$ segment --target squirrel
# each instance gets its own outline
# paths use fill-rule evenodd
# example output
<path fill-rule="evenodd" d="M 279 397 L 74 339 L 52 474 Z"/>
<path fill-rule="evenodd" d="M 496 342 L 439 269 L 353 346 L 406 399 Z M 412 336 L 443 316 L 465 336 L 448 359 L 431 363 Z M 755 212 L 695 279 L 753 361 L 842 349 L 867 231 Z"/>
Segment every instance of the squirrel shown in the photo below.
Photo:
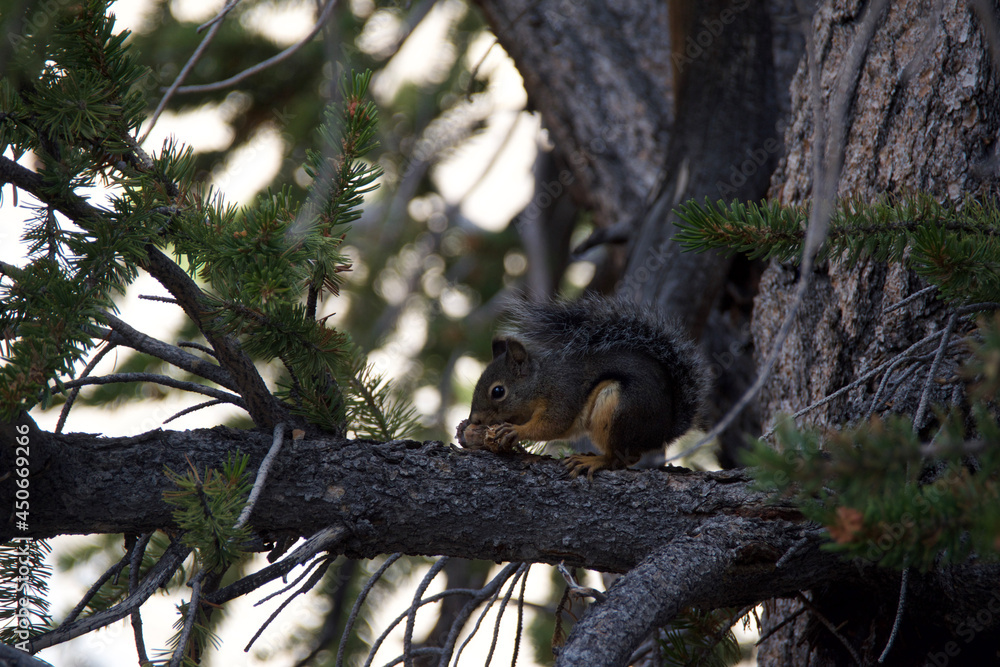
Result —
<path fill-rule="evenodd" d="M 474 389 L 470 417 L 458 426 L 458 440 L 463 446 L 501 451 L 520 451 L 520 440 L 545 441 L 588 435 L 601 454 L 577 454 L 564 459 L 572 477 L 585 473 L 591 480 L 595 471 L 628 467 L 638 461 L 642 453 L 655 450 L 687 431 L 699 418 L 709 384 L 708 366 L 699 350 L 681 330 L 654 311 L 615 297 L 586 296 L 574 302 L 556 301 L 532 303 L 522 298 L 512 304 L 510 324 L 492 341 L 493 356 Z"/>

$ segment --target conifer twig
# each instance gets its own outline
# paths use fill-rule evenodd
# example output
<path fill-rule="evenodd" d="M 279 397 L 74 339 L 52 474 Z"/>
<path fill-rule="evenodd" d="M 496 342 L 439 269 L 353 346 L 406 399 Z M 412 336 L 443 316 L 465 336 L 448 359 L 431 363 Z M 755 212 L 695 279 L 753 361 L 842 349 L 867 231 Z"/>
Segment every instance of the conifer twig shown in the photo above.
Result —
<path fill-rule="evenodd" d="M 878 659 L 879 665 L 884 663 L 898 635 L 905 609 L 907 597 L 908 583 L 911 568 L 907 568 L 903 570 L 901 577 L 901 585 L 895 618 L 888 641 L 882 653 Z"/>
<path fill-rule="evenodd" d="M 522 567 L 524 563 L 509 563 L 488 583 L 473 596 L 456 616 L 451 629 L 442 650 L 438 667 L 446 667 L 449 661 L 461 630 L 472 613 L 481 603 L 489 599 L 495 600 L 503 583 Z"/>
<path fill-rule="evenodd" d="M 499 597 L 501 586 L 512 577 L 507 576 L 498 585 L 486 605 L 480 613 L 472 629 L 460 646 L 456 654 L 456 664 L 460 662 L 461 655 L 474 638 L 493 605 L 494 605 Z M 524 564 L 515 564 L 519 566 L 512 573 L 515 582 Z M 498 614 L 502 612 L 503 604 L 498 610 Z M 504 604 L 509 601 L 509 597 L 504 599 Z M 444 655 L 441 660 L 445 660 Z M 455 627 L 453 624 L 453 631 Z M 442 667 L 439 663 L 439 667 Z"/>
<path fill-rule="evenodd" d="M 72 389 L 60 413 L 54 433 L 61 433 L 69 413 L 82 387 L 77 386 Z M 109 352 L 116 348 L 116 344 L 112 342 L 100 348 L 93 357 L 78 377 L 83 378 L 88 377 L 95 367 Z"/>
<path fill-rule="evenodd" d="M 225 19 L 228 13 L 237 5 L 240 0 L 229 0 L 220 11 L 211 19 L 198 26 L 196 30 L 197 33 L 201 33 L 206 29 L 219 22 Z"/>
<path fill-rule="evenodd" d="M 489 666 L 494 655 L 500 632 L 501 623 L 503 615 L 511 598 L 519 579 L 523 577 L 523 581 L 526 581 L 527 563 L 522 563 L 522 565 L 511 579 L 507 592 L 497 610 L 497 614 L 490 648 L 484 664 Z"/>
<path fill-rule="evenodd" d="M 130 552 L 129 589 L 130 593 L 138 588 L 139 578 L 139 572 L 144 554 L 153 533 L 145 533 L 139 537 Z M 131 620 L 139 664 L 143 665 L 150 662 L 146 653 L 142 629 L 141 608 L 138 607 L 131 612 Z"/>
<path fill-rule="evenodd" d="M 264 584 L 285 575 L 297 566 L 307 562 L 320 552 L 333 548 L 346 535 L 346 530 L 341 524 L 322 529 L 311 536 L 291 553 L 281 560 L 242 578 L 224 588 L 206 594 L 204 600 L 209 604 L 218 605 L 257 589 Z"/>
<path fill-rule="evenodd" d="M 339 645 L 335 663 L 335 667 L 343 667 L 344 654 L 346 645 L 361 607 L 370 592 L 374 586 L 381 578 L 391 565 L 397 561 L 402 555 L 401 553 L 395 553 L 388 556 L 386 560 L 372 576 L 368 580 L 356 599 L 348 618 Z"/>
<path fill-rule="evenodd" d="M 190 550 L 178 540 L 173 542 L 164 552 L 159 561 L 147 572 L 145 577 L 136 590 L 132 591 L 126 599 L 111 608 L 96 612 L 82 619 L 77 619 L 72 622 L 66 621 L 56 629 L 33 638 L 30 643 L 30 651 L 34 652 L 70 640 L 111 624 L 130 615 L 132 611 L 140 606 L 166 582 L 183 562 Z"/>
<path fill-rule="evenodd" d="M 320 31 L 329 18 L 336 4 L 336 0 L 328 0 L 313 27 L 305 37 L 276 55 L 252 66 L 235 75 L 224 80 L 206 84 L 176 87 L 172 92 L 168 91 L 171 95 L 175 92 L 181 94 L 210 92 L 226 88 L 236 84 L 266 69 L 287 59 L 296 53 Z"/>
<path fill-rule="evenodd" d="M 179 380 L 171 377 L 153 373 L 136 372 L 132 373 L 120 373 L 103 376 L 89 377 L 72 380 L 63 383 L 63 388 L 72 388 L 87 385 L 99 385 L 120 383 L 141 382 L 158 384 L 195 393 L 203 394 L 240 407 L 246 409 L 244 401 L 240 396 L 209 387 L 193 382 Z"/>
<path fill-rule="evenodd" d="M 526 586 L 531 567 L 531 563 L 526 563 L 525 569 L 518 600 L 517 619 L 517 625 L 515 635 L 515 641 L 512 654 L 511 667 L 516 667 L 516 664 L 523 632 L 523 616 L 525 601 Z"/>
<path fill-rule="evenodd" d="M 586 587 L 578 583 L 572 573 L 568 570 L 562 561 L 556 566 L 558 571 L 564 579 L 570 592 L 580 597 L 590 597 L 598 602 L 602 602 L 606 600 L 606 594 L 593 588 Z"/>
<path fill-rule="evenodd" d="M 946 350 L 950 344 L 951 335 L 954 330 L 958 316 L 958 312 L 953 312 L 948 321 L 942 333 L 942 338 L 932 363 L 929 369 L 923 386 L 917 411 L 913 421 L 913 426 L 914 430 L 919 429 L 921 425 L 926 412 L 928 399 L 932 382 L 937 373 Z"/>
<path fill-rule="evenodd" d="M 56 632 L 66 627 L 77 619 L 82 612 L 105 583 L 118 576 L 125 566 L 130 563 L 131 556 L 135 548 L 134 544 L 120 560 L 107 569 L 94 583 L 77 604 L 56 629 Z"/>
<path fill-rule="evenodd" d="M 298 596 L 309 591 L 319 583 L 335 558 L 328 555 L 322 558 L 314 560 L 313 564 L 321 565 L 297 591 L 281 602 L 277 609 L 265 620 L 245 646 L 244 651 L 247 653 L 263 632 L 292 601 Z M 308 568 L 294 582 L 280 591 L 286 591 L 303 578 L 309 572 Z M 255 607 L 277 594 L 275 593 L 258 602 Z"/>
<path fill-rule="evenodd" d="M 201 603 L 201 583 L 207 571 L 202 569 L 194 576 L 189 584 L 192 590 L 191 598 L 189 602 L 187 612 L 181 632 L 179 637 L 178 644 L 173 653 L 169 662 L 169 667 L 180 667 L 183 659 L 185 650 L 197 618 L 197 614 Z"/>
<path fill-rule="evenodd" d="M 854 648 L 840 632 L 836 626 L 820 612 L 808 598 L 800 592 L 796 597 L 809 611 L 818 620 L 824 625 L 827 629 L 846 649 L 856 664 L 860 666 L 864 664 Z"/>
<path fill-rule="evenodd" d="M 944 332 L 941 330 L 929 335 L 914 343 L 901 353 L 881 364 L 845 386 L 791 415 L 788 419 L 794 419 L 821 406 L 826 404 L 848 391 L 874 377 L 901 357 L 905 357 L 920 346 L 933 341 L 942 336 Z M 777 422 L 762 434 L 761 438 L 766 439 L 773 435 L 778 426 Z"/>
<path fill-rule="evenodd" d="M 163 421 L 164 425 L 169 423 L 181 417 L 199 410 L 218 405 L 223 404 L 223 401 L 216 399 L 203 402 L 179 411 Z"/>
<path fill-rule="evenodd" d="M 438 601 L 448 597 L 459 595 L 472 597 L 480 594 L 482 589 L 455 588 L 445 590 L 440 593 L 424 598 L 419 601 L 418 608 Z M 394 629 L 401 623 L 409 617 L 412 608 L 408 608 L 400 614 L 391 622 L 386 627 L 381 635 L 371 644 L 370 655 L 373 659 L 375 654 Z M 419 648 L 412 651 L 412 655 L 418 655 L 422 649 Z M 389 664 L 393 664 L 402 661 L 401 657 Z M 434 649 L 439 652 L 442 649 Z"/>
<path fill-rule="evenodd" d="M 268 473 L 282 446 L 283 442 L 285 423 L 275 424 L 273 431 L 272 445 L 260 465 L 252 488 L 247 500 L 234 526 L 234 530 L 238 530 L 244 527 L 249 521 L 249 517 L 258 501 L 267 478 Z"/>
<path fill-rule="evenodd" d="M 416 614 L 421 599 L 428 586 L 447 563 L 450 558 L 443 556 L 438 559 L 430 569 L 418 586 L 414 594 L 409 610 L 403 641 L 403 648 L 404 664 L 408 667 L 412 667 L 412 659 L 411 654 L 413 630 L 414 632 Z"/>
<path fill-rule="evenodd" d="M 802 615 L 806 610 L 806 606 L 800 606 L 800 607 L 780 621 L 777 625 L 766 632 L 753 645 L 758 646 L 772 636 L 782 628 Z"/>
<path fill-rule="evenodd" d="M 215 363 L 208 362 L 181 349 L 182 346 L 174 346 L 137 330 L 110 312 L 105 311 L 101 315 L 115 334 L 109 340 L 166 362 L 177 368 L 201 377 L 236 392 L 237 386 L 228 371 Z M 214 356 L 214 351 L 198 345 L 199 350 Z"/>
<path fill-rule="evenodd" d="M 140 146 L 149 135 L 169 101 L 178 90 L 183 82 L 202 56 L 207 48 L 214 39 L 222 24 L 225 16 L 236 4 L 237 0 L 229 0 L 217 19 L 213 21 L 208 33 L 204 37 L 195 51 L 189 58 L 171 85 L 166 91 L 149 120 L 149 124 L 142 135 L 136 142 Z"/>
<path fill-rule="evenodd" d="M 883 309 L 883 315 L 888 314 L 907 305 L 920 297 L 937 289 L 937 285 L 929 285 L 899 301 L 894 304 Z"/>

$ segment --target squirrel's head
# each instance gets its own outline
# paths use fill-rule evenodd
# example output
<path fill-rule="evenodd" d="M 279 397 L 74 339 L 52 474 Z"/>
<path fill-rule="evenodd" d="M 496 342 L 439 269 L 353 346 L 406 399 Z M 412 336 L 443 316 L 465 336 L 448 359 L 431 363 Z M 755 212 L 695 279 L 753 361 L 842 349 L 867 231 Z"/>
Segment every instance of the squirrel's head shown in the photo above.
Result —
<path fill-rule="evenodd" d="M 477 383 L 472 400 L 472 407 L 469 423 L 479 425 L 492 425 L 506 422 L 516 424 L 524 423 L 531 417 L 532 409 L 528 400 L 530 393 L 526 388 L 533 383 L 537 370 L 536 361 L 521 342 L 512 338 L 498 337 L 492 341 L 493 359 L 486 368 Z"/>

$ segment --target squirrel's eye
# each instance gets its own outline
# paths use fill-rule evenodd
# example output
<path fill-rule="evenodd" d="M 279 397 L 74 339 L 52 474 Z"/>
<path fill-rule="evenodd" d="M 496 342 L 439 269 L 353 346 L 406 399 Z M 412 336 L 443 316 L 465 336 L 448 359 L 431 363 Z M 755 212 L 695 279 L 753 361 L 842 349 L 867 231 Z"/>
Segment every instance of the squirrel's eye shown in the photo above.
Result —
<path fill-rule="evenodd" d="M 492 387 L 491 392 L 491 398 L 494 400 L 500 400 L 504 398 L 506 393 L 505 387 L 499 384 Z"/>

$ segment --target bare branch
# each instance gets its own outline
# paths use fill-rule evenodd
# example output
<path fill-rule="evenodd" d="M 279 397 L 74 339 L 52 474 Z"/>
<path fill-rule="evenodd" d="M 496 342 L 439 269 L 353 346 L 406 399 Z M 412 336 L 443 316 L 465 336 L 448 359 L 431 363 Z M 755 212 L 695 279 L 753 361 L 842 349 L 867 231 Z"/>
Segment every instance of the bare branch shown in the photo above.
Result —
<path fill-rule="evenodd" d="M 175 87 L 181 79 L 180 75 L 167 94 L 171 96 L 174 92 L 182 94 L 208 92 L 224 89 L 234 85 L 289 58 L 315 37 L 329 19 L 336 4 L 336 0 L 327 0 L 325 5 L 319 17 L 310 32 L 302 39 L 278 54 L 244 70 L 228 79 L 208 84 Z M 206 39 L 213 35 L 210 31 Z M 181 74 L 186 74 L 183 70 Z"/>
<path fill-rule="evenodd" d="M 446 556 L 438 559 L 430 569 L 418 586 L 414 594 L 412 603 L 409 609 L 409 613 L 403 639 L 403 650 L 404 664 L 408 667 L 412 667 L 412 659 L 411 655 L 412 645 L 412 639 L 415 623 L 417 609 L 420 605 L 419 603 L 424 593 L 429 585 L 446 564 L 449 560 Z M 375 655 L 373 651 L 370 655 Z"/>
<path fill-rule="evenodd" d="M 306 563 L 321 551 L 333 549 L 346 535 L 345 527 L 337 525 L 322 529 L 308 539 L 294 551 L 283 559 L 241 579 L 221 589 L 205 595 L 206 603 L 218 605 L 257 589 L 264 584 L 285 575 L 295 567 Z"/>
<path fill-rule="evenodd" d="M 836 391 L 791 415 L 788 419 L 792 420 L 831 401 L 850 390 L 866 382 L 897 362 L 900 358 L 905 358 L 918 348 L 943 336 L 943 330 L 928 335 L 916 342 L 899 354 L 880 364 L 873 369 L 862 375 L 852 382 L 842 387 Z M 760 437 L 766 439 L 773 435 L 778 426 L 777 422 Z"/>
<path fill-rule="evenodd" d="M 134 552 L 135 545 L 121 559 L 102 574 L 88 590 L 78 604 L 72 609 L 64 620 L 57 629 L 57 631 L 66 627 L 78 617 L 105 583 L 118 576 L 125 566 L 129 564 L 132 553 Z"/>
<path fill-rule="evenodd" d="M 189 585 L 192 589 L 192 593 L 191 598 L 188 604 L 187 612 L 177 646 L 173 653 L 169 662 L 169 667 L 180 667 L 183 660 L 185 651 L 195 624 L 197 620 L 198 612 L 201 602 L 201 583 L 207 571 L 202 568 L 192 579 Z"/>
<path fill-rule="evenodd" d="M 249 651 L 252 646 L 257 639 L 270 624 L 296 597 L 312 589 L 320 581 L 327 571 L 330 565 L 335 559 L 335 557 L 328 556 L 314 561 L 321 565 L 297 591 L 283 601 L 273 613 L 268 617 L 246 645 L 243 651 Z M 307 569 L 296 581 L 300 581 L 303 576 L 308 573 Z M 264 600 L 261 600 L 256 606 L 260 604 Z"/>
<path fill-rule="evenodd" d="M 522 563 L 515 574 L 511 579 L 508 589 L 497 611 L 491 645 L 485 663 L 488 666 L 491 662 L 499 637 L 502 617 L 512 596 L 519 579 L 524 576 L 528 568 L 528 564 Z"/>
<path fill-rule="evenodd" d="M 191 550 L 178 541 L 174 541 L 167 549 L 157 563 L 148 573 L 140 585 L 122 602 L 109 609 L 101 611 L 33 638 L 30 643 L 31 651 L 36 652 L 48 647 L 67 641 L 113 623 L 129 615 L 149 598 L 161 586 L 171 577 Z"/>
<path fill-rule="evenodd" d="M 603 602 L 606 598 L 606 594 L 598 590 L 580 585 L 569 571 L 561 561 L 557 566 L 558 571 L 563 577 L 567 584 L 569 591 L 580 597 L 589 597 L 594 599 L 598 602 Z"/>
<path fill-rule="evenodd" d="M 926 412 L 928 400 L 932 383 L 937 373 L 945 353 L 951 341 L 951 336 L 954 330 L 958 317 L 958 312 L 953 312 L 948 321 L 942 333 L 941 340 L 931 366 L 928 371 L 922 391 L 917 412 L 913 420 L 913 427 L 915 431 L 921 427 Z"/>
<path fill-rule="evenodd" d="M 902 572 L 900 590 L 896 614 L 890 636 L 883 651 L 878 660 L 878 664 L 883 664 L 896 640 L 902 621 L 906 605 L 908 586 L 911 568 L 907 568 Z"/>
<path fill-rule="evenodd" d="M 98 385 L 137 382 L 153 383 L 204 395 L 210 396 L 218 400 L 233 404 L 246 409 L 244 401 L 237 395 L 226 392 L 193 382 L 185 381 L 158 374 L 136 372 L 138 373 L 121 373 L 95 377 L 87 377 L 68 381 L 62 384 L 66 388 L 73 388 L 88 385 Z"/>
<path fill-rule="evenodd" d="M 233 528 L 238 530 L 245 526 L 260 496 L 272 465 L 282 447 L 285 424 L 280 423 L 274 426 L 271 447 L 259 467 L 253 486 L 246 503 Z"/>
<path fill-rule="evenodd" d="M 152 533 L 146 533 L 139 537 L 131 552 L 129 578 L 129 593 L 135 591 L 139 584 L 139 572 L 144 554 Z M 142 629 L 142 624 L 140 608 L 136 607 L 131 614 L 131 620 L 139 664 L 143 665 L 150 662 L 146 653 Z"/>
<path fill-rule="evenodd" d="M 50 663 L 40 659 L 16 648 L 5 644 L 0 644 L 0 665 L 7 667 L 54 667 Z"/>
<path fill-rule="evenodd" d="M 212 24 L 207 35 L 202 40 L 199 45 L 179 73 L 160 101 L 151 117 L 142 136 L 136 142 L 141 145 L 149 135 L 170 100 L 199 60 L 215 37 L 222 24 L 221 18 Z M 227 7 L 231 8 L 228 2 Z"/>
<path fill-rule="evenodd" d="M 829 619 L 826 618 L 805 595 L 798 593 L 797 598 L 809 611 L 812 615 L 820 621 L 837 640 L 841 643 L 851 656 L 855 663 L 860 666 L 864 664 L 854 648 L 850 643 L 838 630 Z"/>
<path fill-rule="evenodd" d="M 907 305 L 917 299 L 938 289 L 936 285 L 931 285 L 914 293 L 890 306 L 883 309 L 883 314 L 888 314 Z"/>
<path fill-rule="evenodd" d="M 220 400 L 211 400 L 183 409 L 172 415 L 163 421 L 164 425 L 169 423 L 183 416 L 194 412 L 203 409 L 217 405 L 223 404 L 224 402 Z"/>
<path fill-rule="evenodd" d="M 340 642 L 336 659 L 335 667 L 342 667 L 343 663 L 345 647 L 361 607 L 371 590 L 392 564 L 396 562 L 402 555 L 401 553 L 395 553 L 387 557 L 386 561 L 378 569 L 369 579 L 360 593 L 353 606 L 346 624 L 343 635 Z"/>
<path fill-rule="evenodd" d="M 180 369 L 202 377 L 233 391 L 238 391 L 237 386 L 228 372 L 216 364 L 200 358 L 181 349 L 140 332 L 110 312 L 104 312 L 103 317 L 111 328 L 118 336 L 123 344 L 135 350 L 166 362 Z M 117 338 L 113 338 L 111 342 L 119 342 Z M 206 351 L 203 347 L 199 347 L 202 351 Z"/>
<path fill-rule="evenodd" d="M 195 32 L 200 33 L 206 29 L 223 20 L 228 14 L 239 2 L 239 0 L 228 0 L 222 9 L 213 18 L 199 26 Z"/>
<path fill-rule="evenodd" d="M 556 661 L 556 666 L 587 665 L 594 667 L 623 665 L 652 629 L 666 624 L 694 600 L 703 598 L 724 584 L 725 574 L 734 564 L 736 557 L 735 549 L 724 529 L 720 525 L 699 534 L 679 536 L 661 550 L 650 555 L 636 567 L 618 579 L 608 592 L 605 602 L 594 605 L 573 628 Z"/>
<path fill-rule="evenodd" d="M 80 391 L 80 387 L 76 387 L 71 390 L 62 409 L 56 426 L 54 432 L 61 433 L 69 413 Z M 100 348 L 80 374 L 80 378 L 84 378 L 88 376 L 102 359 L 111 351 L 116 348 L 116 343 L 110 343 Z"/>
<path fill-rule="evenodd" d="M 446 667 L 449 661 L 460 632 L 473 611 L 484 601 L 488 599 L 495 600 L 503 583 L 507 581 L 523 564 L 519 563 L 509 563 L 488 583 L 480 590 L 478 594 L 468 601 L 456 617 L 442 651 L 439 661 L 439 667 Z M 470 633 L 470 637 L 475 634 L 476 628 Z M 475 627 L 479 627 L 479 621 Z"/>

